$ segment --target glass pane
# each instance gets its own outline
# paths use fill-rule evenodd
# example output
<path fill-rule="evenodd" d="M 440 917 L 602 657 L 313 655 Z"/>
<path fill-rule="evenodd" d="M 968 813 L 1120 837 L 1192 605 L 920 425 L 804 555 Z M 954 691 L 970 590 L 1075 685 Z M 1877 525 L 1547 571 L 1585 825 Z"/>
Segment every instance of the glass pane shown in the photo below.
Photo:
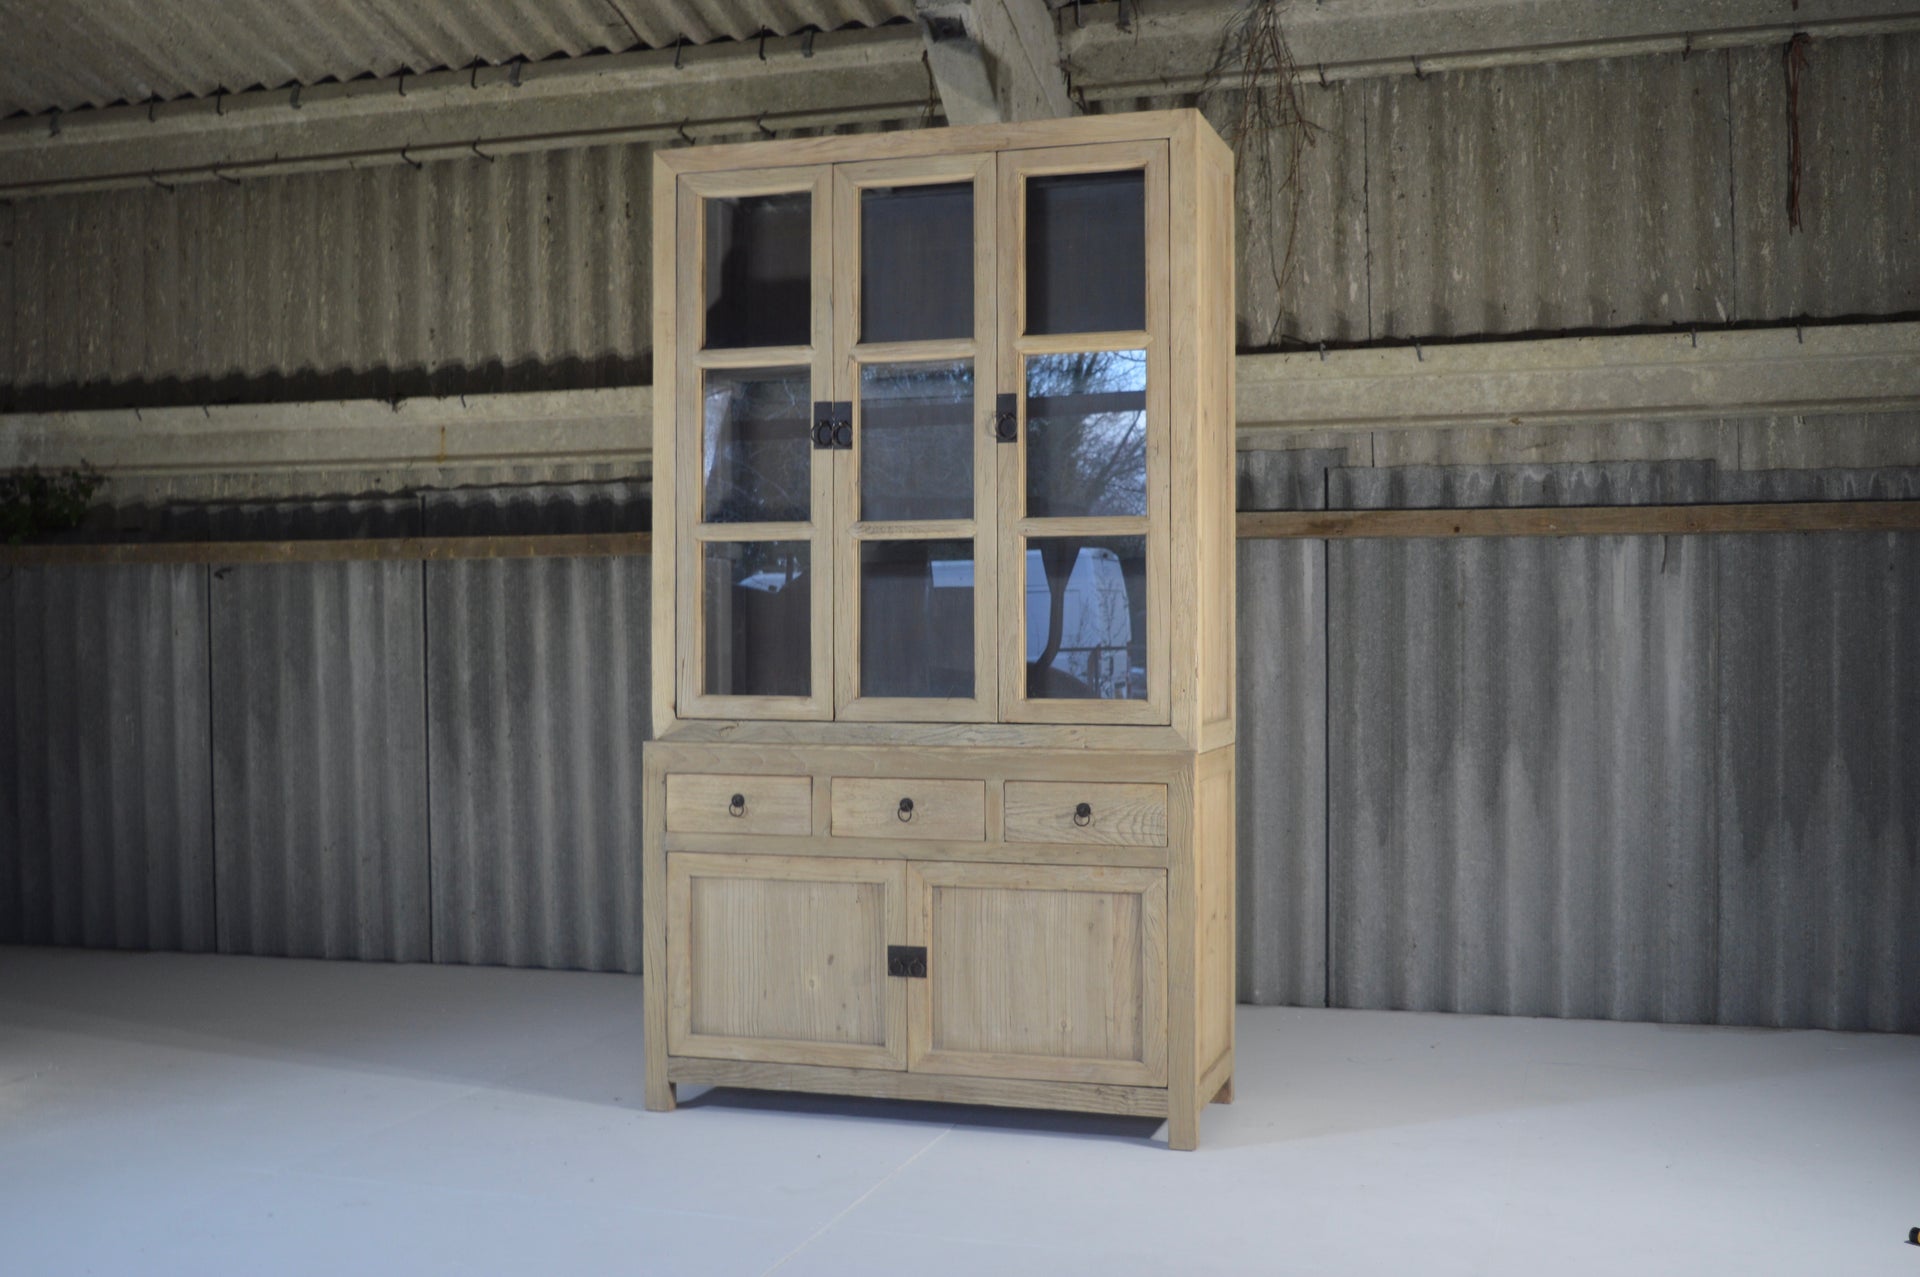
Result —
<path fill-rule="evenodd" d="M 1146 328 L 1145 305 L 1144 171 L 1032 177 L 1026 181 L 1027 332 L 1034 334 L 1142 330 Z"/>
<path fill-rule="evenodd" d="M 962 338 L 973 336 L 973 186 L 967 183 L 862 190 L 861 197 L 861 342 L 872 342 Z"/>
<path fill-rule="evenodd" d="M 867 697 L 972 697 L 974 693 L 974 562 L 972 542 L 967 540 L 862 542 L 860 599 L 861 615 L 860 692 Z"/>
<path fill-rule="evenodd" d="M 1030 537 L 1026 558 L 1027 695 L 1031 699 L 1108 699 L 1141 700 L 1146 699 L 1146 538 L 1142 535 L 1110 537 Z"/>
<path fill-rule="evenodd" d="M 806 368 L 713 370 L 706 372 L 703 399 L 703 519 L 708 522 L 759 522 L 809 520 L 811 471 L 810 375 Z"/>
<path fill-rule="evenodd" d="M 810 687 L 810 609 L 809 544 L 803 541 L 704 543 L 704 691 L 711 695 L 806 696 Z"/>
<path fill-rule="evenodd" d="M 868 365 L 861 370 L 860 442 L 861 520 L 965 519 L 973 516 L 973 372 L 970 360 L 952 362 Z"/>
<path fill-rule="evenodd" d="M 1145 350 L 1033 356 L 1027 362 L 1026 513 L 1030 518 L 1146 514 L 1146 354 Z"/>
<path fill-rule="evenodd" d="M 806 192 L 706 200 L 706 349 L 772 345 L 805 345 L 810 343 L 811 195 Z"/>

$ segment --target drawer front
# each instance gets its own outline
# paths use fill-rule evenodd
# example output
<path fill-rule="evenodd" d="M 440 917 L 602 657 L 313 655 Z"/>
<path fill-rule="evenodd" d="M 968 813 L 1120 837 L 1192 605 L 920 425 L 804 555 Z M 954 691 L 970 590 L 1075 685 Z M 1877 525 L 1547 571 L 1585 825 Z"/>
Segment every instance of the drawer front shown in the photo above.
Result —
<path fill-rule="evenodd" d="M 1011 842 L 1165 847 L 1167 843 L 1167 787 L 1163 784 L 1008 781 L 1005 790 L 1005 838 Z"/>
<path fill-rule="evenodd" d="M 669 832 L 804 836 L 812 834 L 812 777 L 691 773 L 666 776 L 666 828 Z"/>
<path fill-rule="evenodd" d="M 837 777 L 832 780 L 832 834 L 837 837 L 971 841 L 985 841 L 985 781 L 979 780 Z"/>

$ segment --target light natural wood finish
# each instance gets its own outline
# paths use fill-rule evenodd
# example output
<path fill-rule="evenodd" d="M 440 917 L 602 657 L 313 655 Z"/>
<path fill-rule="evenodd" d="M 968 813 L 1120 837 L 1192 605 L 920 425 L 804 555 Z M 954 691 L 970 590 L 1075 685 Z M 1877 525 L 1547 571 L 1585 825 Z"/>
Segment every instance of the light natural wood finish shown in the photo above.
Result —
<path fill-rule="evenodd" d="M 1081 783 L 1009 781 L 1006 786 L 1005 836 L 1008 842 L 1162 847 L 1167 846 L 1167 786 L 1150 784 Z M 1083 824 L 1075 811 L 1084 802 L 1091 810 Z"/>
<path fill-rule="evenodd" d="M 676 1081 L 701 1085 L 810 1092 L 870 1097 L 1158 1117 L 1167 1114 L 1167 1092 L 1162 1088 L 1036 1081 L 888 1071 L 759 1064 L 733 1061 L 673 1058 L 663 1068 Z"/>
<path fill-rule="evenodd" d="M 1093 867 L 917 864 L 907 867 L 911 935 L 928 949 L 929 977 L 910 983 L 910 1066 L 914 1071 L 1161 1086 L 1167 1075 L 1166 876 L 1160 871 Z"/>
<path fill-rule="evenodd" d="M 1196 906 L 1194 937 L 1197 1020 L 1194 1058 L 1203 1068 L 1224 1060 L 1230 1073 L 1234 1049 L 1234 1007 L 1237 976 L 1235 887 L 1236 875 L 1235 840 L 1236 836 L 1235 773 L 1233 748 L 1226 747 L 1201 756 L 1197 766 L 1195 796 L 1196 834 L 1194 845 Z M 1213 1085 L 1203 1076 L 1199 1087 L 1203 1105 Z"/>
<path fill-rule="evenodd" d="M 897 1068 L 905 1066 L 905 993 L 902 982 L 887 976 L 886 948 L 902 931 L 903 867 L 869 860 L 675 854 L 667 857 L 669 1005 L 668 1048 L 674 1055 L 850 1067 Z"/>
<path fill-rule="evenodd" d="M 700 698 L 684 659 L 661 682 L 677 689 L 646 749 L 647 1104 L 671 1108 L 676 1080 L 1164 1115 L 1171 1147 L 1194 1147 L 1201 1106 L 1232 1094 L 1233 345 L 1231 157 L 1195 112 L 1174 112 L 1026 126 L 793 142 L 716 152 L 680 151 L 661 161 L 655 228 L 675 269 L 655 273 L 665 390 L 659 411 L 656 648 L 699 653 L 698 581 L 688 579 L 701 545 L 756 536 L 807 540 L 814 558 L 814 694 L 807 698 Z M 814 504 L 807 525 L 750 530 L 700 524 L 697 395 L 703 366 L 753 367 L 773 356 L 811 367 L 815 398 L 857 402 L 862 368 L 907 360 L 975 361 L 975 505 L 970 520 L 861 522 L 859 407 L 852 449 L 813 451 Z M 993 396 L 1012 391 L 1024 409 L 1024 359 L 1047 352 L 1138 349 L 1147 355 L 1146 515 L 1032 520 L 1024 512 L 1024 448 L 992 440 Z M 1140 332 L 1024 335 L 1024 183 L 1031 174 L 1130 169 L 1145 172 L 1147 325 Z M 1032 537 L 1141 535 L 1147 544 L 1144 701 L 1026 700 L 1026 548 Z M 971 699 L 868 698 L 860 688 L 859 552 L 868 540 L 974 540 L 976 685 Z M 699 353 L 699 198 L 777 189 L 814 191 L 815 325 L 807 348 Z M 974 182 L 975 326 L 968 338 L 863 344 L 859 340 L 859 193 L 867 184 Z M 685 777 L 804 779 L 788 831 L 743 836 L 721 793 L 682 814 Z M 928 949 L 926 978 L 876 976 L 877 935 Z M 867 956 L 841 969 L 858 938 Z"/>
<path fill-rule="evenodd" d="M 709 833 L 732 837 L 744 835 L 787 835 L 805 837 L 812 833 L 812 777 L 801 776 L 676 773 L 666 777 L 666 830 L 670 833 Z M 736 796 L 744 800 L 737 808 L 732 800 Z"/>
<path fill-rule="evenodd" d="M 506 536 L 428 537 L 280 541 L 0 545 L 0 565 L 178 564 L 275 564 L 365 561 L 452 561 L 538 558 L 617 557 L 648 554 L 653 539 L 648 532 Z"/>
<path fill-rule="evenodd" d="M 1507 537 L 1727 534 L 1798 532 L 1896 532 L 1920 530 L 1920 500 L 1734 504 L 1671 506 L 1598 506 L 1590 507 L 1258 512 L 1238 515 L 1237 534 L 1242 539 L 1301 539 Z"/>
<path fill-rule="evenodd" d="M 832 832 L 835 837 L 898 840 L 957 840 L 984 841 L 986 834 L 986 783 L 981 780 L 930 779 L 925 777 L 880 779 L 836 776 L 832 782 Z M 901 811 L 902 801 L 911 803 L 911 811 Z"/>

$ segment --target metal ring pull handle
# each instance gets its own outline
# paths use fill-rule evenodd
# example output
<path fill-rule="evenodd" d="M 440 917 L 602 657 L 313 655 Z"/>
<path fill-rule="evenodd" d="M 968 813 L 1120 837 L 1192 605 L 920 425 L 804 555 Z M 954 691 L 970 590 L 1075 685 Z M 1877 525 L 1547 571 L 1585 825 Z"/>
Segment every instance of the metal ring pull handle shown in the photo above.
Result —
<path fill-rule="evenodd" d="M 902 822 L 911 822 L 914 812 L 914 803 L 910 797 L 904 797 L 900 799 L 897 811 L 897 818 Z"/>
<path fill-rule="evenodd" d="M 1074 825 L 1084 828 L 1090 824 L 1092 813 L 1091 805 L 1086 802 L 1081 802 L 1076 805 L 1073 815 Z"/>
<path fill-rule="evenodd" d="M 744 794 L 736 793 L 731 796 L 728 810 L 731 817 L 741 817 L 745 814 L 746 800 Z"/>

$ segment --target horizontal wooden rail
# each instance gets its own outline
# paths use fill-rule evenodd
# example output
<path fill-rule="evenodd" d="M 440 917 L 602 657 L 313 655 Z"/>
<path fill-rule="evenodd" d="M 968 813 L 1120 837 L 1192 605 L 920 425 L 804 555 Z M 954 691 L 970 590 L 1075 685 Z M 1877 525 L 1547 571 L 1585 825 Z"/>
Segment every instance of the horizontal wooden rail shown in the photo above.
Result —
<path fill-rule="evenodd" d="M 1248 512 L 1238 514 L 1237 536 L 1242 539 L 1396 539 L 1758 533 L 1920 531 L 1920 501 L 1862 501 L 1696 505 Z M 157 564 L 257 564 L 368 561 L 439 561 L 644 555 L 651 551 L 650 532 L 513 536 L 423 537 L 332 540 L 112 543 L 0 546 L 0 565 Z"/>
<path fill-rule="evenodd" d="M 1793 532 L 1867 532 L 1920 530 L 1920 501 L 1863 501 L 1693 505 L 1667 505 L 1334 511 L 1251 512 L 1238 514 L 1238 536 L 1243 539 L 1308 539 L 1502 537 L 1531 537 Z"/>
<path fill-rule="evenodd" d="M 423 537 L 328 540 L 116 543 L 0 546 L 0 564 L 25 565 L 113 564 L 270 564 L 367 561 L 432 561 L 621 556 L 649 553 L 652 534 L 645 532 L 509 536 Z"/>

